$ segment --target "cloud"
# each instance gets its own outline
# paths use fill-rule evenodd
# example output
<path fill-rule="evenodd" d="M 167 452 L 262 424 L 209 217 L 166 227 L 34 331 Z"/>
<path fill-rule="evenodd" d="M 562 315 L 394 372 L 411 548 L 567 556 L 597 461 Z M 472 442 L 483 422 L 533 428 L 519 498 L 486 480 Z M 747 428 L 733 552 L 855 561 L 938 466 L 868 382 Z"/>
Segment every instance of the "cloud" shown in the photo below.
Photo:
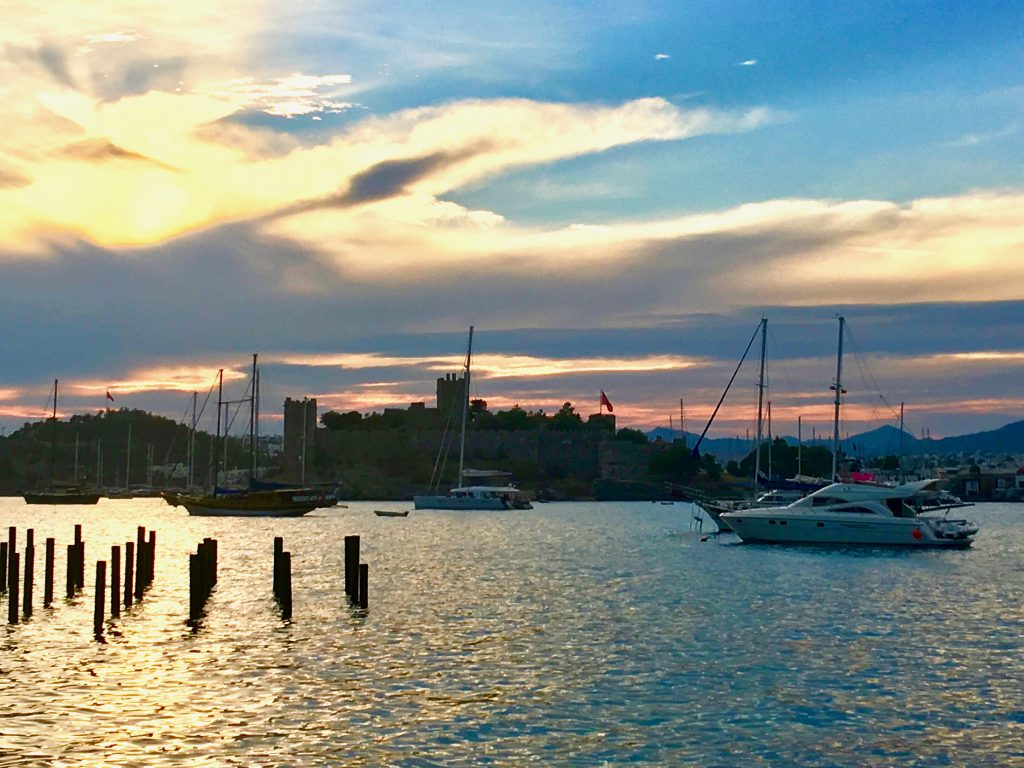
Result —
<path fill-rule="evenodd" d="M 661 61 L 670 59 L 672 57 L 668 54 L 663 53 L 659 53 L 654 56 L 655 60 Z"/>
<path fill-rule="evenodd" d="M 759 63 L 757 59 L 748 59 L 737 63 L 733 66 L 744 67 L 750 67 L 755 66 Z"/>
<path fill-rule="evenodd" d="M 166 170 L 175 170 L 167 166 L 141 154 L 126 150 L 104 139 L 91 139 L 66 145 L 60 148 L 56 154 L 73 159 L 89 162 L 102 162 L 118 160 L 133 162 L 150 163 Z"/>
<path fill-rule="evenodd" d="M 287 76 L 262 80 L 251 77 L 242 78 L 222 83 L 213 83 L 196 90 L 199 94 L 225 100 L 237 105 L 242 109 L 257 110 L 270 115 L 288 118 L 315 113 L 338 113 L 355 106 L 352 102 L 337 99 L 337 95 L 344 90 L 343 86 L 351 86 L 352 78 L 347 74 L 322 75 L 318 76 L 296 73 Z"/>
<path fill-rule="evenodd" d="M 949 142 L 944 146 L 959 148 L 973 147 L 1002 140 L 1014 136 L 1020 132 L 1020 125 L 1015 123 L 1007 126 L 1001 129 L 985 133 L 968 133 L 963 135 L 954 141 Z"/>

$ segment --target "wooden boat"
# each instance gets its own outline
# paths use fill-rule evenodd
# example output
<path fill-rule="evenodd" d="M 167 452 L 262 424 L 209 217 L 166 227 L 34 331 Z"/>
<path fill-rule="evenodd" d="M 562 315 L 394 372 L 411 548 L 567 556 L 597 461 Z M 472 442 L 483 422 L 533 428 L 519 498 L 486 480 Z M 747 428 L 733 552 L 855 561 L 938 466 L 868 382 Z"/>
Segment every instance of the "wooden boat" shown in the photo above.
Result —
<path fill-rule="evenodd" d="M 408 510 L 401 511 L 393 510 L 374 510 L 375 515 L 383 517 L 406 517 L 410 514 Z"/>

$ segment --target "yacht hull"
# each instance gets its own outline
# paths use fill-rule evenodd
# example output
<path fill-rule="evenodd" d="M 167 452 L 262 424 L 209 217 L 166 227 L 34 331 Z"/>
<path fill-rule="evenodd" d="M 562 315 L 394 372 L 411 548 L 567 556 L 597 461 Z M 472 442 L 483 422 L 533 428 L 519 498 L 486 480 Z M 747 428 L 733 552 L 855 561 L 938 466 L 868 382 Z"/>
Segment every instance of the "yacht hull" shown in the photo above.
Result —
<path fill-rule="evenodd" d="M 99 493 L 86 492 L 60 493 L 37 492 L 22 494 L 26 504 L 63 505 L 96 505 L 100 497 Z"/>
<path fill-rule="evenodd" d="M 733 512 L 722 515 L 722 519 L 744 542 L 763 543 L 834 545 L 891 546 L 922 548 L 965 548 L 971 546 L 972 538 L 966 535 L 954 536 L 940 535 L 929 520 L 918 518 L 897 518 L 876 520 L 854 520 L 838 515 L 818 515 L 786 514 L 780 510 L 774 514 Z"/>
<path fill-rule="evenodd" d="M 316 493 L 305 489 L 298 489 L 291 491 L 255 491 L 202 496 L 183 494 L 177 494 L 175 501 L 193 516 L 277 517 L 296 517 L 304 515 L 318 508 L 334 506 L 338 500 L 332 495 Z"/>

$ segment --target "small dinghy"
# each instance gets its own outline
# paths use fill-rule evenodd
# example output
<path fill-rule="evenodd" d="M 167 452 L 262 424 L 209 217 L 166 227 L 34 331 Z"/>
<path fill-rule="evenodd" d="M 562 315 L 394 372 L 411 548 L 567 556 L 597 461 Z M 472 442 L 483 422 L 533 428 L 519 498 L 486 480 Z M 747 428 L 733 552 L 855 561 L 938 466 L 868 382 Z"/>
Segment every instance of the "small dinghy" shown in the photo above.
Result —
<path fill-rule="evenodd" d="M 377 516 L 388 517 L 407 517 L 410 511 L 406 510 L 402 511 L 388 510 L 374 510 L 374 512 Z"/>

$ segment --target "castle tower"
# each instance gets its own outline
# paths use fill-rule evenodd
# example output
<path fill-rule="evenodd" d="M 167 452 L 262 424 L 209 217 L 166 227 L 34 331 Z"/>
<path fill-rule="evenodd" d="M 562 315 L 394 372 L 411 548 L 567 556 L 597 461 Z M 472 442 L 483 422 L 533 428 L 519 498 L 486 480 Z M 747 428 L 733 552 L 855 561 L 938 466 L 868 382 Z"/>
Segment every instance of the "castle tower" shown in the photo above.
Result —
<path fill-rule="evenodd" d="M 464 379 L 456 374 L 450 373 L 436 380 L 436 395 L 438 415 L 442 425 L 449 423 L 454 424 L 461 418 L 462 410 L 466 395 Z"/>

